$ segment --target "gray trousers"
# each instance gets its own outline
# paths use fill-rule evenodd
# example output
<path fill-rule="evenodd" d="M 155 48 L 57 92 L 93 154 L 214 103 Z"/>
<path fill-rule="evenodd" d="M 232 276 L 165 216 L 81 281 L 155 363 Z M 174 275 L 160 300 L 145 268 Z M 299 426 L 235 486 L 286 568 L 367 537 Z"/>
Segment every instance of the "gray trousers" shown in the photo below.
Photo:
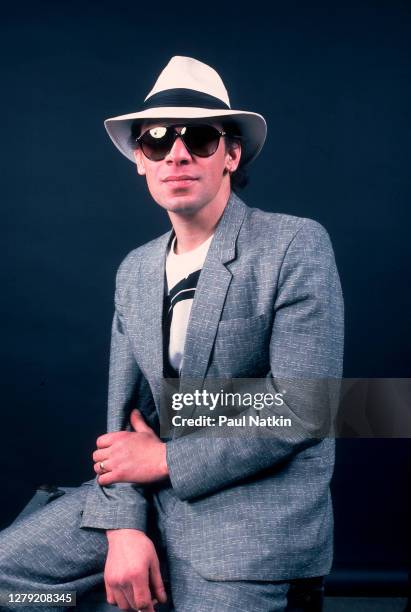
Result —
<path fill-rule="evenodd" d="M 3 594 L 8 592 L 65 591 L 77 591 L 77 601 L 91 589 L 103 584 L 103 575 L 107 549 L 107 538 L 103 529 L 80 528 L 81 513 L 88 487 L 84 484 L 53 501 L 0 532 L 0 590 Z M 166 540 L 166 504 L 162 503 L 160 494 L 154 497 L 156 531 L 147 535 L 153 537 L 160 560 L 170 603 L 167 609 L 177 612 L 273 612 L 286 610 L 289 582 L 231 581 L 213 581 L 204 579 L 184 560 L 169 557 L 162 543 Z M 31 605 L 29 609 L 45 612 L 61 612 L 64 608 Z M 27 607 L 0 606 L 1 611 L 15 609 L 27 610 Z"/>

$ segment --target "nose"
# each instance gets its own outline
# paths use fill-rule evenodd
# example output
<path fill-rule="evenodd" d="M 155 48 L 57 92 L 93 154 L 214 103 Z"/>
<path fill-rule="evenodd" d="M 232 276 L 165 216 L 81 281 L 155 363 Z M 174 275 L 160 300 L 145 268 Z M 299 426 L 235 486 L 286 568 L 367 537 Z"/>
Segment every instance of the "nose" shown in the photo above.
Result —
<path fill-rule="evenodd" d="M 174 142 L 172 147 L 166 156 L 165 161 L 171 163 L 185 163 L 189 162 L 192 158 L 183 141 L 179 135 Z"/>

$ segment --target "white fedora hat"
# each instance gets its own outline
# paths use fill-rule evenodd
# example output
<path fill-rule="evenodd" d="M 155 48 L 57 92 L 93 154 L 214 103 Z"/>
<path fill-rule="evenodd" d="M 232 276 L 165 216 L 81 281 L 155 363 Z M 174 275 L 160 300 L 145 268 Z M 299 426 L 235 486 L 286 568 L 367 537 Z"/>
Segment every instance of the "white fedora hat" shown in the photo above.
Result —
<path fill-rule="evenodd" d="M 241 136 L 242 152 L 241 165 L 251 162 L 259 153 L 265 141 L 267 129 L 265 119 L 257 113 L 231 109 L 227 91 L 221 78 L 213 68 L 193 58 L 181 56 L 173 56 L 160 74 L 154 86 L 145 99 L 141 108 L 135 112 L 107 119 L 104 123 L 106 129 L 115 146 L 130 160 L 135 163 L 131 138 L 131 126 L 142 121 L 161 119 L 214 119 L 235 124 Z"/>

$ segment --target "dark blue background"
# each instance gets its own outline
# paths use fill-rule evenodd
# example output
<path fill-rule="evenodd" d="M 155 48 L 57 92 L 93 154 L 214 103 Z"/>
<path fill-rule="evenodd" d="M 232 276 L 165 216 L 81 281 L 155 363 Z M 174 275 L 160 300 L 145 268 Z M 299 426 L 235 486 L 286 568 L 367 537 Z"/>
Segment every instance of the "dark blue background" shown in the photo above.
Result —
<path fill-rule="evenodd" d="M 1 524 L 5 527 L 41 482 L 75 485 L 93 476 L 91 455 L 96 437 L 105 430 L 109 335 L 112 314 L 115 270 L 128 251 L 169 229 L 168 217 L 151 199 L 132 165 L 113 147 L 103 128 L 103 119 L 137 109 L 171 55 L 191 55 L 217 68 L 228 88 L 233 108 L 253 109 L 267 117 L 269 135 L 263 152 L 251 169 L 251 183 L 242 196 L 249 205 L 268 210 L 310 217 L 320 221 L 331 234 L 344 291 L 346 308 L 346 377 L 410 377 L 410 248 L 410 3 L 388 0 L 384 2 L 274 2 L 269 10 L 265 4 L 166 4 L 133 2 L 15 3 L 1 14 L 1 71 L 2 281 L 2 415 L 1 470 L 6 497 L 1 506 Z M 336 522 L 336 564 L 383 568 L 402 567 L 407 563 L 407 534 L 409 515 L 409 442 L 405 440 L 339 441 L 337 466 L 333 486 Z"/>

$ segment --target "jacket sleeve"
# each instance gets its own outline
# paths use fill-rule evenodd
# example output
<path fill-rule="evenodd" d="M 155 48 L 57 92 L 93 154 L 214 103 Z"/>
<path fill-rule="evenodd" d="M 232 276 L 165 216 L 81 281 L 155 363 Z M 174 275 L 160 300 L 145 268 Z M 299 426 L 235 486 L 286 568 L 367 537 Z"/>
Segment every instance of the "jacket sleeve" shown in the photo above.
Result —
<path fill-rule="evenodd" d="M 295 426 L 291 435 L 282 431 L 280 435 L 260 436 L 230 436 L 222 437 L 189 435 L 167 442 L 167 460 L 172 486 L 177 496 L 183 500 L 190 500 L 216 491 L 287 460 L 300 451 L 321 441 L 321 437 L 316 437 L 316 426 L 310 412 L 318 395 L 318 387 L 329 386 L 330 380 L 338 381 L 342 374 L 343 340 L 343 304 L 341 288 L 333 251 L 328 234 L 322 226 L 314 221 L 306 219 L 289 244 L 282 262 L 274 307 L 274 316 L 269 350 L 270 360 L 270 369 L 266 379 L 275 392 L 281 389 L 283 380 L 294 381 L 291 392 L 286 394 L 282 414 L 291 417 Z"/>
<path fill-rule="evenodd" d="M 108 404 L 107 431 L 112 432 L 130 429 L 129 418 L 131 410 L 141 401 L 140 392 L 144 387 L 145 380 L 134 357 L 124 325 L 121 300 L 122 273 L 128 259 L 121 265 L 117 274 L 116 285 L 115 310 L 112 326 L 110 357 Z M 105 529 L 131 528 L 146 531 L 147 502 L 144 489 L 132 483 L 116 483 L 106 486 L 99 485 L 96 477 L 87 496 L 80 527 L 91 527 Z"/>

